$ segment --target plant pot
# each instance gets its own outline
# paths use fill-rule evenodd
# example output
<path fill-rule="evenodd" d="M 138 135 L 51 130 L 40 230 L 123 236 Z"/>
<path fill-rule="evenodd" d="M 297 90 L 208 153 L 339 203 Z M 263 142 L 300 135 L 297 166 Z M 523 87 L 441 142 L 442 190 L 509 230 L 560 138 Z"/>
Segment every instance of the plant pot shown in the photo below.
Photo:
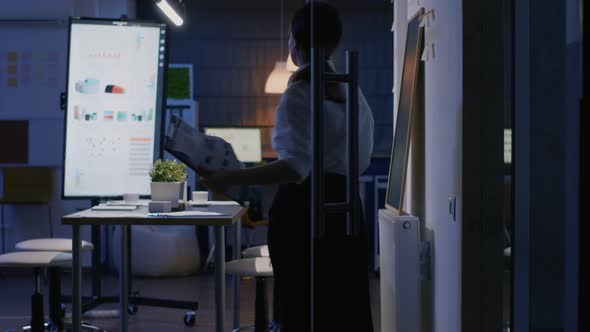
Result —
<path fill-rule="evenodd" d="M 180 193 L 181 193 L 184 186 L 184 182 L 150 182 L 151 196 L 151 201 L 170 201 L 172 208 L 177 208 L 179 205 L 179 199 L 181 199 Z"/>

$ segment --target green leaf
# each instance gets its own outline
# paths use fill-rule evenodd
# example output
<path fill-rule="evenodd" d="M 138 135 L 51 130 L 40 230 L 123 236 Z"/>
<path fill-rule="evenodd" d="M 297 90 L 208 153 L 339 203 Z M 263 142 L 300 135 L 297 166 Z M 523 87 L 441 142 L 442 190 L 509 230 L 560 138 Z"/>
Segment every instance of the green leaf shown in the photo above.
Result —
<path fill-rule="evenodd" d="M 169 160 L 163 161 L 158 159 L 153 164 L 149 174 L 152 182 L 181 182 L 185 181 L 187 177 L 186 170 L 186 165 L 183 163 L 179 163 L 175 160 Z"/>

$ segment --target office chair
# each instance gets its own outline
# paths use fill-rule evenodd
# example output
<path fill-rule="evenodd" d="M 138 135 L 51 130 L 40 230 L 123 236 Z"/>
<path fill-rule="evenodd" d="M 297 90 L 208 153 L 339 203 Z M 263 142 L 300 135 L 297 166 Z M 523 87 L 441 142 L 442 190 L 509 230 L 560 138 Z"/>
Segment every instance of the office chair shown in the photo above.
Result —
<path fill-rule="evenodd" d="M 226 263 L 226 274 L 231 275 L 254 277 L 256 281 L 255 302 L 255 319 L 254 326 L 246 327 L 238 327 L 232 331 L 235 332 L 242 331 L 246 329 L 250 329 L 256 332 L 268 332 L 269 330 L 268 309 L 267 311 L 268 303 L 266 289 L 266 280 L 273 276 L 273 270 L 270 259 L 269 257 L 257 257 L 255 258 L 251 258 L 237 259 Z"/>
<path fill-rule="evenodd" d="M 44 322 L 43 297 L 41 293 L 41 269 L 61 266 L 63 267 L 71 265 L 72 259 L 71 254 L 56 252 L 37 252 L 33 253 L 21 252 L 14 252 L 0 255 L 0 267 L 17 268 L 29 268 L 33 269 L 35 278 L 35 285 L 33 294 L 31 297 L 31 318 L 30 325 L 25 328 L 21 328 L 21 330 L 30 330 L 34 332 L 44 331 L 50 324 Z M 50 316 L 55 316 L 52 310 Z M 56 317 L 51 317 L 56 319 Z"/>
<path fill-rule="evenodd" d="M 47 207 L 48 226 L 49 230 L 49 236 L 53 237 L 52 215 L 50 201 L 53 189 L 53 184 L 52 169 L 48 167 L 11 167 L 2 169 L 3 175 L 3 195 L 0 199 L 0 207 L 1 229 L 2 253 L 6 253 L 6 244 L 5 231 L 6 227 L 5 212 L 5 206 L 9 204 L 12 205 L 32 205 L 41 204 Z"/>
<path fill-rule="evenodd" d="M 49 296 L 50 318 L 50 322 L 44 325 L 51 327 L 51 331 L 60 331 L 64 329 L 71 330 L 63 321 L 65 312 L 62 308 L 61 277 L 61 266 L 48 266 L 47 269 L 49 277 Z M 71 264 L 72 243 L 72 239 L 58 238 L 42 238 L 26 240 L 18 243 L 14 247 L 24 256 L 28 253 L 34 257 L 40 253 L 47 252 L 61 252 L 69 255 Z M 91 252 L 94 248 L 93 244 L 83 240 L 81 243 L 81 252 Z M 102 328 L 85 323 L 83 323 L 83 330 L 90 331 L 102 331 Z M 29 330 L 25 328 L 22 330 Z"/>
<path fill-rule="evenodd" d="M 33 252 L 13 252 L 0 255 L 0 267 L 7 268 L 28 268 L 33 269 L 34 275 L 34 291 L 31 297 L 31 316 L 30 325 L 19 328 L 15 331 L 30 331 L 34 332 L 53 331 L 71 330 L 71 326 L 63 322 L 63 311 L 59 304 L 60 280 L 52 278 L 50 289 L 50 310 L 49 314 L 50 320 L 45 323 L 44 314 L 44 305 L 43 296 L 41 293 L 41 269 L 45 268 L 49 269 L 50 274 L 59 273 L 59 269 L 65 267 L 70 267 L 72 263 L 72 254 L 55 251 L 35 251 Z M 102 329 L 83 323 L 82 329 L 86 331 L 103 331 Z"/>
<path fill-rule="evenodd" d="M 269 257 L 269 250 L 268 245 L 258 245 L 260 246 L 255 246 L 247 248 L 246 249 L 242 251 L 242 257 L 246 258 L 265 257 Z"/>

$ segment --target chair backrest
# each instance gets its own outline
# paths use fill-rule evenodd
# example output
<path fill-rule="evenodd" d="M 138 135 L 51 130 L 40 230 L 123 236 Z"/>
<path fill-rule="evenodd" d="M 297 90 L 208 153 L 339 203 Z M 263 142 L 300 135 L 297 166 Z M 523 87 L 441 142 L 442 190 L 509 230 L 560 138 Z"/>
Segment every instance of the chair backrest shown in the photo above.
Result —
<path fill-rule="evenodd" d="M 3 195 L 0 199 L 0 203 L 45 204 L 50 201 L 53 188 L 53 184 L 52 169 L 48 167 L 11 167 L 1 169 L 3 176 Z"/>

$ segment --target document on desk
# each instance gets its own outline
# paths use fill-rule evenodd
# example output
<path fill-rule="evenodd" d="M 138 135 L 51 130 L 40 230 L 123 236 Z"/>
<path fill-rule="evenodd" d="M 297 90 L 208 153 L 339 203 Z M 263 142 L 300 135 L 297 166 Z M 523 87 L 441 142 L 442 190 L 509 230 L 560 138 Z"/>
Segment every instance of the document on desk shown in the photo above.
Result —
<path fill-rule="evenodd" d="M 206 135 L 195 128 L 189 125 L 177 116 L 172 116 L 170 122 L 165 139 L 165 149 L 196 172 L 202 177 L 206 177 L 216 172 L 224 170 L 232 170 L 244 168 L 243 163 L 238 160 L 230 144 L 221 138 L 213 136 Z M 239 202 L 242 206 L 247 196 L 247 186 L 235 186 L 229 188 L 224 194 L 233 200 Z"/>
<path fill-rule="evenodd" d="M 182 218 L 202 217 L 219 216 L 226 216 L 229 214 L 218 213 L 220 212 L 200 211 L 181 211 L 177 212 L 157 213 L 149 213 L 148 216 L 159 217 Z"/>

